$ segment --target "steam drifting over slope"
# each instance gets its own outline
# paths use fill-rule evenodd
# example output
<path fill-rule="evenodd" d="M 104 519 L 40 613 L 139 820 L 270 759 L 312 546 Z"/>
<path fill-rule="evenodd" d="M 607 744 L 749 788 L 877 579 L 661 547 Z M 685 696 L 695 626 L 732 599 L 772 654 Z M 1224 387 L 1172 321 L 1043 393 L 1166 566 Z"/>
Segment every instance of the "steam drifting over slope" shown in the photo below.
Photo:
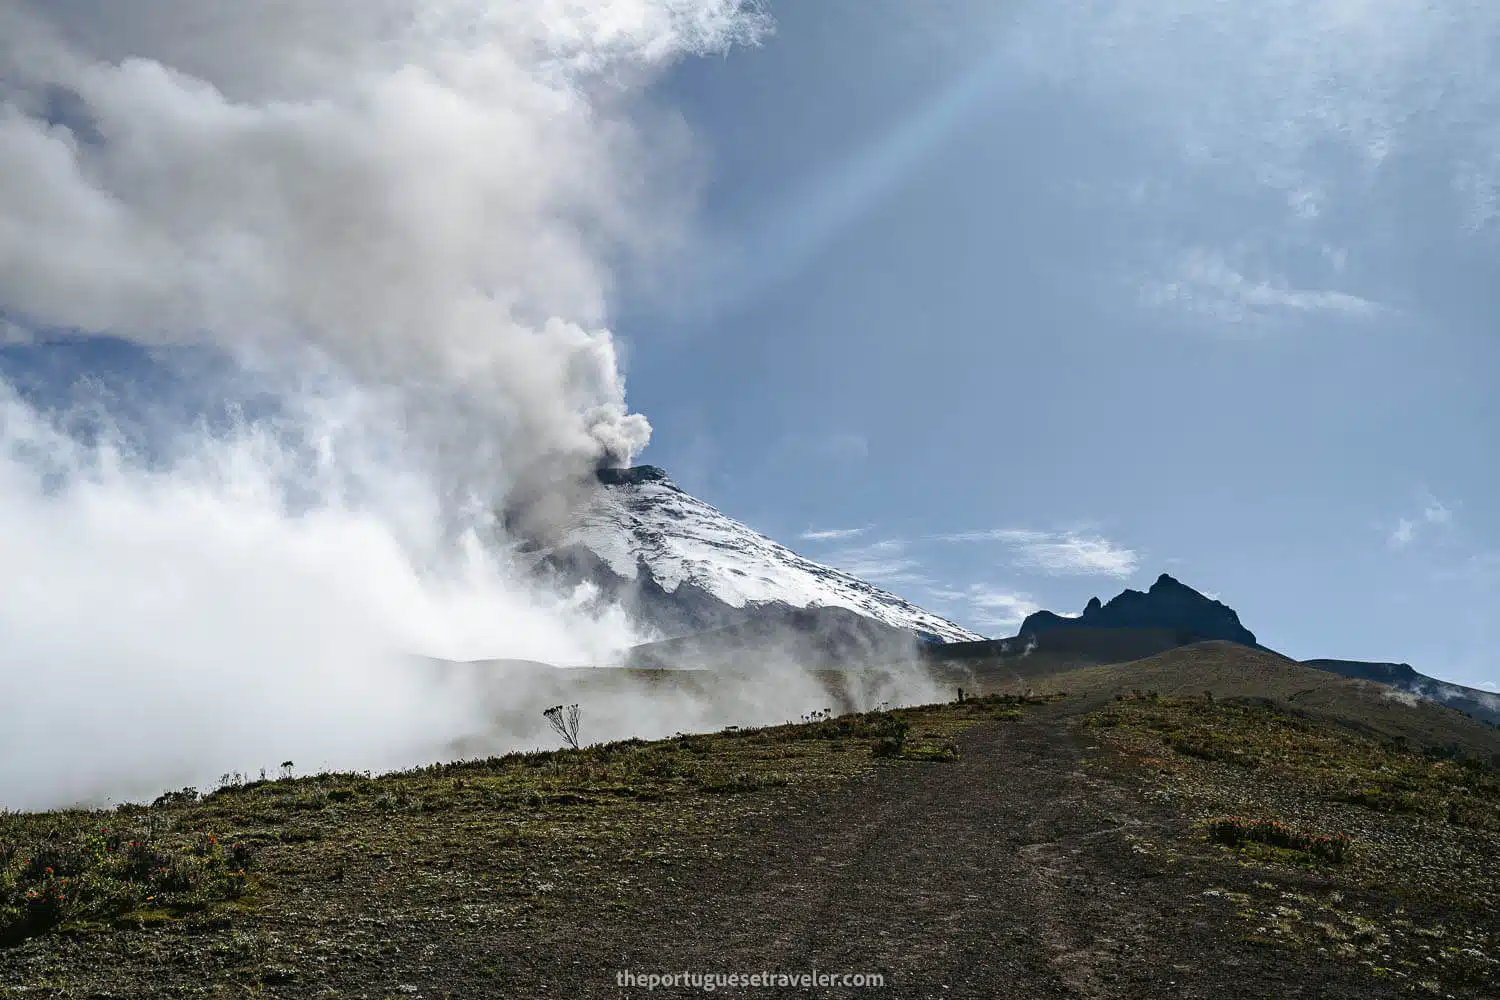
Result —
<path fill-rule="evenodd" d="M 78 413 L 25 401 L 0 383 L 0 679 L 21 696 L 0 707 L 0 805 L 42 804 L 84 795 L 129 794 L 298 754 L 346 766 L 380 766 L 431 752 L 469 724 L 462 695 L 426 688 L 396 666 L 406 652 L 576 660 L 629 639 L 616 615 L 580 615 L 569 595 L 537 593 L 488 545 L 486 510 L 510 491 L 627 460 L 648 441 L 649 424 L 629 410 L 606 313 L 612 261 L 672 245 L 687 207 L 679 196 L 684 139 L 640 101 L 653 75 L 679 57 L 753 38 L 763 20 L 740 0 L 490 3 L 473 0 L 258 0 L 207 7 L 178 0 L 0 0 L 0 314 L 7 340 L 71 330 L 223 352 L 280 401 L 273 417 L 211 430 L 189 424 L 146 450 L 115 433 L 104 402 L 77 441 Z"/>

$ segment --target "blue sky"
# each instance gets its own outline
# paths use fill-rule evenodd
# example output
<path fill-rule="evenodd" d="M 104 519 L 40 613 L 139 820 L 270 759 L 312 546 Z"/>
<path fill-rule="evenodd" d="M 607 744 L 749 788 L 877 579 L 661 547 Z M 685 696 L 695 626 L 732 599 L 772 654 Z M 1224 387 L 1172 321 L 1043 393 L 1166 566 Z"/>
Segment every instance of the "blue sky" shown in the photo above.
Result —
<path fill-rule="evenodd" d="M 1242 4 L 1116 0 L 994 4 L 831 0 L 770 6 L 778 27 L 760 46 L 681 64 L 653 96 L 685 121 L 701 146 L 702 211 L 697 242 L 668 272 L 624 279 L 614 324 L 627 343 L 630 400 L 656 427 L 644 459 L 667 467 L 681 484 L 755 527 L 990 634 L 1007 634 L 1031 607 L 1072 610 L 1167 571 L 1231 604 L 1265 643 L 1293 655 L 1396 660 L 1471 686 L 1499 682 L 1500 517 L 1492 500 L 1500 483 L 1500 309 L 1500 74 L 1494 64 L 1500 17 L 1481 4 L 1450 3 L 1442 12 L 1391 1 Z"/>

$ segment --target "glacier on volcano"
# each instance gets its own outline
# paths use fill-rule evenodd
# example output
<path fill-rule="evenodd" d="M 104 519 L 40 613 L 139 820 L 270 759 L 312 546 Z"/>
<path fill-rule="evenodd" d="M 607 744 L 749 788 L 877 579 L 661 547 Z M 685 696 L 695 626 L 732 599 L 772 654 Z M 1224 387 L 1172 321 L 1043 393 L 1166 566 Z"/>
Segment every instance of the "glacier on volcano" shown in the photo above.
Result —
<path fill-rule="evenodd" d="M 535 563 L 570 583 L 586 582 L 598 587 L 602 598 L 618 603 L 642 626 L 666 637 L 737 625 L 763 611 L 812 608 L 844 608 L 870 620 L 940 643 L 973 641 L 984 637 L 841 570 L 812 561 L 730 517 L 678 487 L 663 470 L 650 465 L 626 469 L 600 469 L 596 487 L 585 490 L 561 529 L 546 544 L 530 547 Z"/>

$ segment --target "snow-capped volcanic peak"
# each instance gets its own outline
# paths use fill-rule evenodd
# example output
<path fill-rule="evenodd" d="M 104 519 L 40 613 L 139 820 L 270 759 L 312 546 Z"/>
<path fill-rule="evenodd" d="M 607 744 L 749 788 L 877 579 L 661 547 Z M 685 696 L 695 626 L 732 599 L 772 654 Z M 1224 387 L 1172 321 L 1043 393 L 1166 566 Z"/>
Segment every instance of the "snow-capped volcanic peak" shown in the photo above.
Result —
<path fill-rule="evenodd" d="M 683 590 L 703 592 L 722 604 L 738 609 L 773 603 L 796 607 L 842 607 L 891 626 L 908 629 L 945 642 L 976 640 L 983 637 L 838 569 L 815 563 L 736 521 L 677 487 L 663 470 L 649 465 L 628 469 L 604 469 L 598 475 L 600 485 L 574 519 L 554 552 L 588 551 L 619 579 L 641 583 L 646 575 L 667 596 Z"/>

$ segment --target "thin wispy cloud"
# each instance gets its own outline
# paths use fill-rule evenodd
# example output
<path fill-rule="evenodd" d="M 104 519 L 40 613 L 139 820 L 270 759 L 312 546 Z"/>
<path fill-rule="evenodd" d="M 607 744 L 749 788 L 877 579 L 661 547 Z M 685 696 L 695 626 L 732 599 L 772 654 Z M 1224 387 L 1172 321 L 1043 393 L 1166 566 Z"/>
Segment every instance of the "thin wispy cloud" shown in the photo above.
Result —
<path fill-rule="evenodd" d="M 1500 7 L 1490 3 L 1413 4 L 1406 0 L 1268 0 L 1257 3 L 1225 3 L 1220 0 L 1067 0 L 1061 3 L 1028 5 L 1011 36 L 1018 56 L 1034 73 L 1085 93 L 1181 151 L 1183 161 L 1282 194 L 1293 217 L 1316 218 L 1345 195 L 1358 195 L 1373 173 L 1400 161 L 1407 150 L 1443 159 L 1454 189 L 1472 198 L 1477 213 L 1493 205 L 1500 135 L 1491 123 L 1500 81 L 1491 71 L 1490 49 L 1500 29 Z"/>
<path fill-rule="evenodd" d="M 929 583 L 929 579 L 921 570 L 921 563 L 910 555 L 908 542 L 901 539 L 885 539 L 866 544 L 846 547 L 829 554 L 826 561 L 850 574 L 870 582 L 892 585 L 896 584 L 917 585 Z"/>
<path fill-rule="evenodd" d="M 980 627 L 996 627 L 1011 628 L 1018 627 L 1026 617 L 1042 608 L 1029 595 L 994 589 L 976 584 L 970 591 L 967 601 L 976 611 L 971 617 Z"/>
<path fill-rule="evenodd" d="M 1142 299 L 1145 304 L 1162 308 L 1175 308 L 1233 323 L 1259 318 L 1265 319 L 1280 314 L 1329 314 L 1354 319 L 1372 318 L 1384 311 L 1379 304 L 1356 295 L 1336 290 L 1293 288 L 1283 279 L 1251 278 L 1228 262 L 1222 253 L 1196 247 L 1187 253 L 1168 280 L 1148 280 L 1142 290 Z"/>
<path fill-rule="evenodd" d="M 870 441 L 862 434 L 846 431 L 828 431 L 824 432 L 800 432 L 786 436 L 781 443 L 782 450 L 788 455 L 828 461 L 850 462 L 865 459 L 870 453 Z"/>
<path fill-rule="evenodd" d="M 1135 572 L 1139 564 L 1138 554 L 1132 549 L 1117 545 L 1106 538 L 1071 531 L 1049 532 L 1024 529 L 992 529 L 939 535 L 934 540 L 953 543 L 997 543 L 1011 550 L 1013 565 L 1053 575 L 1098 575 L 1127 578 Z"/>
<path fill-rule="evenodd" d="M 1429 492 L 1424 494 L 1420 504 L 1420 510 L 1408 516 L 1399 517 L 1387 537 L 1387 546 L 1392 549 L 1406 549 L 1424 538 L 1430 538 L 1455 527 L 1453 512 L 1451 508 Z"/>
<path fill-rule="evenodd" d="M 1010 630 L 1019 627 L 1026 617 L 1042 608 L 1029 594 L 985 584 L 973 584 L 966 588 L 932 587 L 927 589 L 928 596 L 935 603 L 951 609 L 951 613 L 977 628 Z"/>
<path fill-rule="evenodd" d="M 799 538 L 805 541 L 815 541 L 819 542 L 848 539 L 864 535 L 871 529 L 869 525 L 864 527 L 837 529 L 815 530 L 809 530 L 802 533 Z"/>

